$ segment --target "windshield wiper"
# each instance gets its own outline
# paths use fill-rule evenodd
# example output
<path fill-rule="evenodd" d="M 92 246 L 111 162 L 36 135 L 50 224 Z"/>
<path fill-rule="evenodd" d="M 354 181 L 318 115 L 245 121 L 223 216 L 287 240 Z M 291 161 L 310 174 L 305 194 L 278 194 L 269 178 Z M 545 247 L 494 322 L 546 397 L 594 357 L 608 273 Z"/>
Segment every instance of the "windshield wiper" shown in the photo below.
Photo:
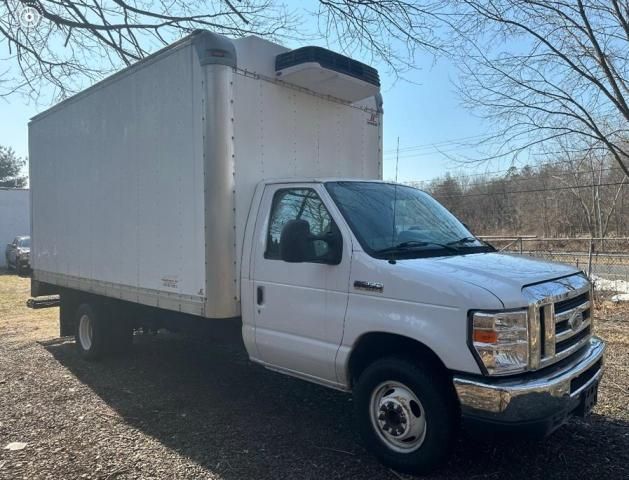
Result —
<path fill-rule="evenodd" d="M 460 251 L 458 249 L 450 245 L 433 242 L 410 240 L 412 241 L 406 241 L 393 246 L 377 250 L 373 253 L 379 254 L 396 253 L 400 253 L 412 251 L 424 247 L 432 245 L 440 247 L 445 249 L 449 251 L 458 253 Z"/>
<path fill-rule="evenodd" d="M 470 243 L 478 242 L 482 244 L 482 245 L 491 248 L 492 250 L 496 250 L 495 249 L 492 245 L 485 241 L 476 237 L 471 236 L 467 236 L 456 240 L 455 241 L 447 242 L 446 245 L 460 245 Z"/>

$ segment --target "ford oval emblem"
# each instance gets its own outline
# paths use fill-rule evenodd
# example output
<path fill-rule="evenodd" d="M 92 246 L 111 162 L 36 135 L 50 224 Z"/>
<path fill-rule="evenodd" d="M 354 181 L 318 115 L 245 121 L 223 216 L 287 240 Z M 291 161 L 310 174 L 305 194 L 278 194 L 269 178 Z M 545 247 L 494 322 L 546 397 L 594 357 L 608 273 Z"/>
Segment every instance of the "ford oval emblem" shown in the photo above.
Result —
<path fill-rule="evenodd" d="M 580 328 L 584 321 L 583 312 L 579 311 L 575 311 L 568 319 L 568 323 L 572 330 L 576 331 Z"/>

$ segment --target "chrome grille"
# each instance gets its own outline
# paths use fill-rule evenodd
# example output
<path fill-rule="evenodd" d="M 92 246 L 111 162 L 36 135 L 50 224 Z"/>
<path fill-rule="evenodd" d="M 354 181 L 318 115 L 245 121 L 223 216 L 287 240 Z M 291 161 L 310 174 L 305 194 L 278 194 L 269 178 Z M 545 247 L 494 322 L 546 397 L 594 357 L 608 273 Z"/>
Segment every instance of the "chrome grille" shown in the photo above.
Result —
<path fill-rule="evenodd" d="M 525 287 L 522 292 L 530 299 L 529 316 L 530 342 L 530 367 L 533 371 L 561 360 L 576 352 L 588 342 L 592 333 L 592 316 L 591 285 L 583 275 L 575 275 L 564 278 Z"/>

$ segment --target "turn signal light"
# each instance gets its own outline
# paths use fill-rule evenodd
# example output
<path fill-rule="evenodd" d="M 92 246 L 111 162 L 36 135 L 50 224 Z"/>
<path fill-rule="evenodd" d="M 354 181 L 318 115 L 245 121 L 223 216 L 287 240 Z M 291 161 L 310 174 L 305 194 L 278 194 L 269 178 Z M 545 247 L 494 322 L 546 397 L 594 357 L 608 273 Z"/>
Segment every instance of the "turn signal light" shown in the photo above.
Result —
<path fill-rule="evenodd" d="M 498 339 L 498 334 L 496 331 L 478 330 L 473 331 L 473 338 L 474 342 L 485 343 L 497 343 Z"/>

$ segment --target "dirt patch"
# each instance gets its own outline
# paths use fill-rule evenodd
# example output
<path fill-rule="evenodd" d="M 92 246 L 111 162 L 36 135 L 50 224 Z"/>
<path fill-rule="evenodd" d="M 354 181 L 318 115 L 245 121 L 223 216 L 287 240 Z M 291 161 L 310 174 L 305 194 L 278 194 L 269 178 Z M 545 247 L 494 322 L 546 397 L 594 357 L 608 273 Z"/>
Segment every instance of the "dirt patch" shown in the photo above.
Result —
<path fill-rule="evenodd" d="M 30 281 L 11 275 L 0 275 L 0 478 L 183 479 L 326 479 L 330 478 L 391 479 L 407 478 L 383 467 L 362 448 L 353 430 L 350 396 L 269 372 L 250 363 L 239 345 L 228 345 L 174 335 L 136 336 L 133 351 L 125 357 L 107 359 L 99 363 L 87 363 L 76 357 L 72 340 L 58 338 L 58 309 L 30 310 L 25 307 Z M 463 431 L 449 464 L 431 479 L 479 479 L 588 478 L 623 479 L 629 476 L 629 307 L 605 302 L 597 312 L 596 333 L 608 341 L 607 368 L 594 414 L 586 420 L 573 420 L 550 437 L 541 441 L 481 438 Z M 2 449 L 11 442 L 26 442 L 25 449 L 12 451 Z"/>

